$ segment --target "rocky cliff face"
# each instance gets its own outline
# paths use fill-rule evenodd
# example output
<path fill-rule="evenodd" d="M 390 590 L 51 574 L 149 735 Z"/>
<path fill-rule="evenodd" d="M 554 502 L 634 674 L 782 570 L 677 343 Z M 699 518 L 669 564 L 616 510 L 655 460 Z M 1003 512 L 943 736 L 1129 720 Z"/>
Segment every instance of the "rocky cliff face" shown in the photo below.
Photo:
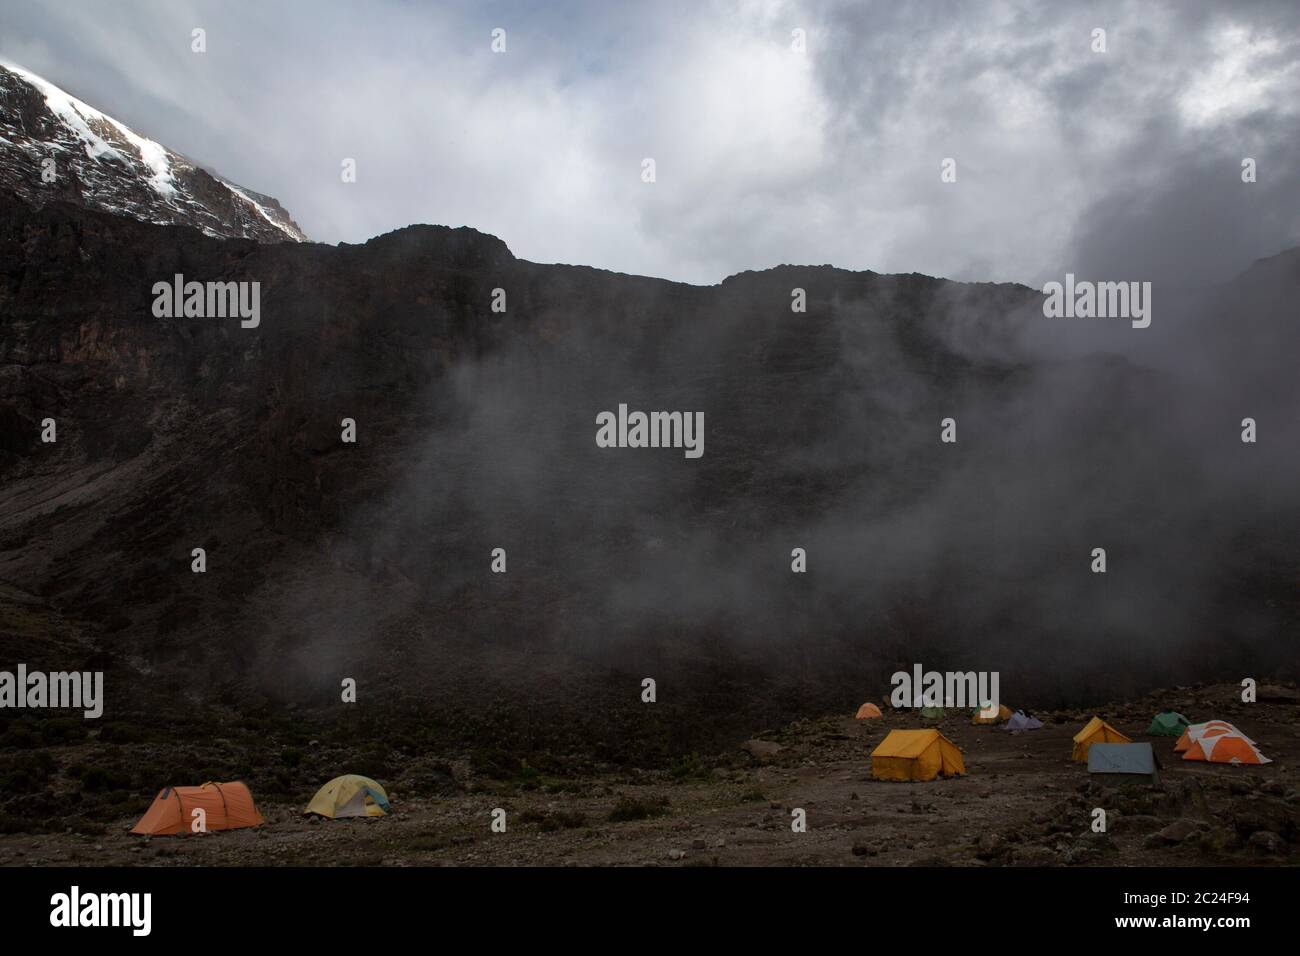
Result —
<path fill-rule="evenodd" d="M 127 126 L 15 64 L 0 63 L 0 189 L 12 191 L 34 205 L 61 200 L 154 223 L 191 226 L 211 236 L 255 239 L 262 242 L 305 241 L 306 237 L 276 200 L 220 178 L 159 143 L 135 133 Z"/>
<path fill-rule="evenodd" d="M 794 696 L 746 697 L 768 704 L 858 697 L 899 665 L 1002 671 L 1004 697 L 1032 684 L 1036 701 L 1127 689 L 1227 667 L 1285 668 L 1297 615 L 1297 493 L 1286 477 L 1288 424 L 1270 405 L 1288 401 L 1272 348 L 1241 346 L 1233 381 L 1252 368 L 1270 380 L 1232 399 L 1117 357 L 1045 362 L 1015 350 L 1013 330 L 1042 314 L 1032 289 L 787 266 L 703 287 L 516 260 L 500 240 L 470 230 L 416 225 L 352 247 L 220 239 L 55 202 L 36 209 L 13 195 L 0 199 L 0 583 L 86 626 L 99 650 L 190 694 L 253 681 L 287 696 L 335 695 L 340 676 L 368 675 L 396 694 L 470 693 L 490 683 L 573 699 L 569 663 L 636 689 L 642 676 L 678 675 L 719 707 L 731 707 L 739 685 L 772 680 Z M 678 449 L 597 447 L 597 414 L 619 408 L 705 413 L 705 453 L 692 461 Z M 237 318 L 157 318 L 153 287 L 180 274 L 187 280 L 260 283 L 260 325 L 244 329 Z M 1294 269 L 1270 264 L 1242 328 L 1268 329 L 1295 290 Z M 1270 442 L 1243 447 L 1235 426 L 1241 405 L 1268 410 Z M 1090 550 L 1104 545 L 1111 557 L 1107 576 L 1088 573 Z M 808 573 L 791 573 L 792 549 L 807 550 Z M 940 443 L 941 421 L 956 419 L 957 443 Z M 507 573 L 491 573 L 493 548 L 506 550 Z M 807 312 L 791 312 L 793 288 L 807 291 Z M 207 572 L 192 573 L 193 548 L 206 549 Z M 343 419 L 356 421 L 357 442 L 342 442 Z M 41 440 L 47 418 L 57 425 L 57 442 Z"/>

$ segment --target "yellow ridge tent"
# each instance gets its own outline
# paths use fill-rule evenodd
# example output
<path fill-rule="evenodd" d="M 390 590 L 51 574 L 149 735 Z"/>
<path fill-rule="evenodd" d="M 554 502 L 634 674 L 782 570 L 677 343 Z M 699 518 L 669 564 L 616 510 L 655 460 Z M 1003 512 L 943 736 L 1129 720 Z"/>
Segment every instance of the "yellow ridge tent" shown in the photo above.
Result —
<path fill-rule="evenodd" d="M 871 754 L 872 775 L 874 779 L 907 781 L 912 780 L 926 781 L 934 779 L 937 775 L 950 776 L 965 774 L 965 769 L 961 754 L 957 747 L 936 729 L 919 730 L 892 730 Z"/>
<path fill-rule="evenodd" d="M 1131 739 L 1120 732 L 1098 717 L 1094 716 L 1073 738 L 1072 761 L 1087 762 L 1089 746 L 1094 743 L 1132 743 Z"/>

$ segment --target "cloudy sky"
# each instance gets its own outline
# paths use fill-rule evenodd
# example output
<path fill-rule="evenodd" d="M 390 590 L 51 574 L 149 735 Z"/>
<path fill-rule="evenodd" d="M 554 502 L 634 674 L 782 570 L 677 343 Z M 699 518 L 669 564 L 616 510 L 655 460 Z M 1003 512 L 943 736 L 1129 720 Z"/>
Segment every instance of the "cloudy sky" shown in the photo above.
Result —
<path fill-rule="evenodd" d="M 712 284 L 735 272 L 790 262 L 1037 284 L 1067 272 L 1108 279 L 1221 279 L 1300 240 L 1300 5 L 1291 0 L 1253 3 L 867 3 L 287 2 L 0 2 L 0 56 L 20 63 L 144 133 L 250 187 L 276 196 L 316 240 L 357 242 L 415 221 L 470 226 L 501 236 L 518 256 Z M 1258 161 L 1258 183 L 1241 183 L 1242 158 Z M 206 29 L 207 53 L 191 52 L 191 30 Z M 358 182 L 341 182 L 342 159 L 356 159 Z M 941 183 L 941 162 L 956 159 L 957 182 Z M 506 30 L 506 53 L 491 52 L 492 29 Z M 641 182 L 645 157 L 656 160 L 657 182 Z M 1093 52 L 1093 30 L 1106 30 L 1106 52 Z M 806 32 L 806 51 L 794 50 L 794 30 Z"/>

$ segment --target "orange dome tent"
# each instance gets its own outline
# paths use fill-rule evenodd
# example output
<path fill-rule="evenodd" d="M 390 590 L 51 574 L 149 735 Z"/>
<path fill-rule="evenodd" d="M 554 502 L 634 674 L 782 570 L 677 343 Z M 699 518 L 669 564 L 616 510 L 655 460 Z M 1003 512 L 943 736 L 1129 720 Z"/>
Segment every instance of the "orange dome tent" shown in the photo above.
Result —
<path fill-rule="evenodd" d="M 873 719 L 882 717 L 882 712 L 874 703 L 866 702 L 857 710 L 856 719 L 860 720 Z"/>
<path fill-rule="evenodd" d="M 995 710 L 991 703 L 976 711 L 971 719 L 971 724 L 993 724 L 1005 722 L 1011 718 L 1014 713 L 1005 705 L 999 705 Z"/>
<path fill-rule="evenodd" d="M 220 783 L 209 782 L 197 787 L 167 787 L 162 790 L 131 832 L 146 835 L 168 835 L 198 832 L 195 828 L 196 819 L 203 819 L 203 829 L 210 831 L 224 830 L 256 826 L 264 822 L 246 785 L 241 782 Z M 202 810 L 203 814 L 196 818 L 194 810 Z"/>
<path fill-rule="evenodd" d="M 1273 762 L 1261 754 L 1253 742 L 1232 725 L 1221 721 L 1215 721 L 1216 726 L 1206 726 L 1202 732 L 1189 739 L 1189 744 L 1183 755 L 1184 760 L 1257 765 Z"/>
<path fill-rule="evenodd" d="M 1225 733 L 1235 734 L 1242 737 L 1249 743 L 1253 745 L 1254 741 L 1249 739 L 1230 723 L 1222 720 L 1212 720 L 1207 722 L 1189 725 L 1182 733 L 1175 745 L 1175 752 L 1184 753 L 1190 748 L 1193 742 L 1204 736 L 1218 736 Z"/>

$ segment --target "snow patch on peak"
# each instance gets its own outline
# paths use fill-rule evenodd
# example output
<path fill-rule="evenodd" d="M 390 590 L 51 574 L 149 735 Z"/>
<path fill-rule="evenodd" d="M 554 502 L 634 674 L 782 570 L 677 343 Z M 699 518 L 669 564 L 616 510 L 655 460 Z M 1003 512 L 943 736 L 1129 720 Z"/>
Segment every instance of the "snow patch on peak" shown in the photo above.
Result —
<path fill-rule="evenodd" d="M 280 229 L 280 224 L 269 214 L 263 206 L 242 190 L 224 180 L 217 180 L 233 193 L 241 198 L 252 206 L 265 219 L 270 223 Z"/>
<path fill-rule="evenodd" d="M 160 224 L 188 225 L 216 237 L 252 239 L 259 242 L 308 241 L 307 237 L 275 199 L 238 186 L 88 104 L 26 68 L 0 57 L 0 94 L 18 93 L 0 96 L 0 189 L 10 189 L 38 207 L 52 197 L 108 212 Z M 46 178 L 46 160 L 57 160 L 55 177 Z"/>
<path fill-rule="evenodd" d="M 167 149 L 160 144 L 136 133 L 125 125 L 21 66 L 0 57 L 0 66 L 20 77 L 43 95 L 46 104 L 84 144 L 88 157 L 97 161 L 107 157 L 121 161 L 125 160 L 121 152 L 110 144 L 91 127 L 91 121 L 109 125 L 136 149 L 142 162 L 154 172 L 149 184 L 161 195 L 170 199 L 175 193 L 170 160 Z"/>
<path fill-rule="evenodd" d="M 105 117 L 106 121 L 113 124 L 119 131 L 138 151 L 142 162 L 154 172 L 149 181 L 152 187 L 162 196 L 170 198 L 176 193 L 172 172 L 172 166 L 167 149 L 157 142 L 138 135 L 124 125 L 110 117 Z"/>
<path fill-rule="evenodd" d="M 281 208 L 278 215 L 275 210 L 270 210 L 253 195 L 232 183 L 216 176 L 218 182 L 235 195 L 251 206 L 268 224 L 296 241 L 308 241 L 306 236 Z M 269 198 L 262 195 L 263 200 Z"/>

